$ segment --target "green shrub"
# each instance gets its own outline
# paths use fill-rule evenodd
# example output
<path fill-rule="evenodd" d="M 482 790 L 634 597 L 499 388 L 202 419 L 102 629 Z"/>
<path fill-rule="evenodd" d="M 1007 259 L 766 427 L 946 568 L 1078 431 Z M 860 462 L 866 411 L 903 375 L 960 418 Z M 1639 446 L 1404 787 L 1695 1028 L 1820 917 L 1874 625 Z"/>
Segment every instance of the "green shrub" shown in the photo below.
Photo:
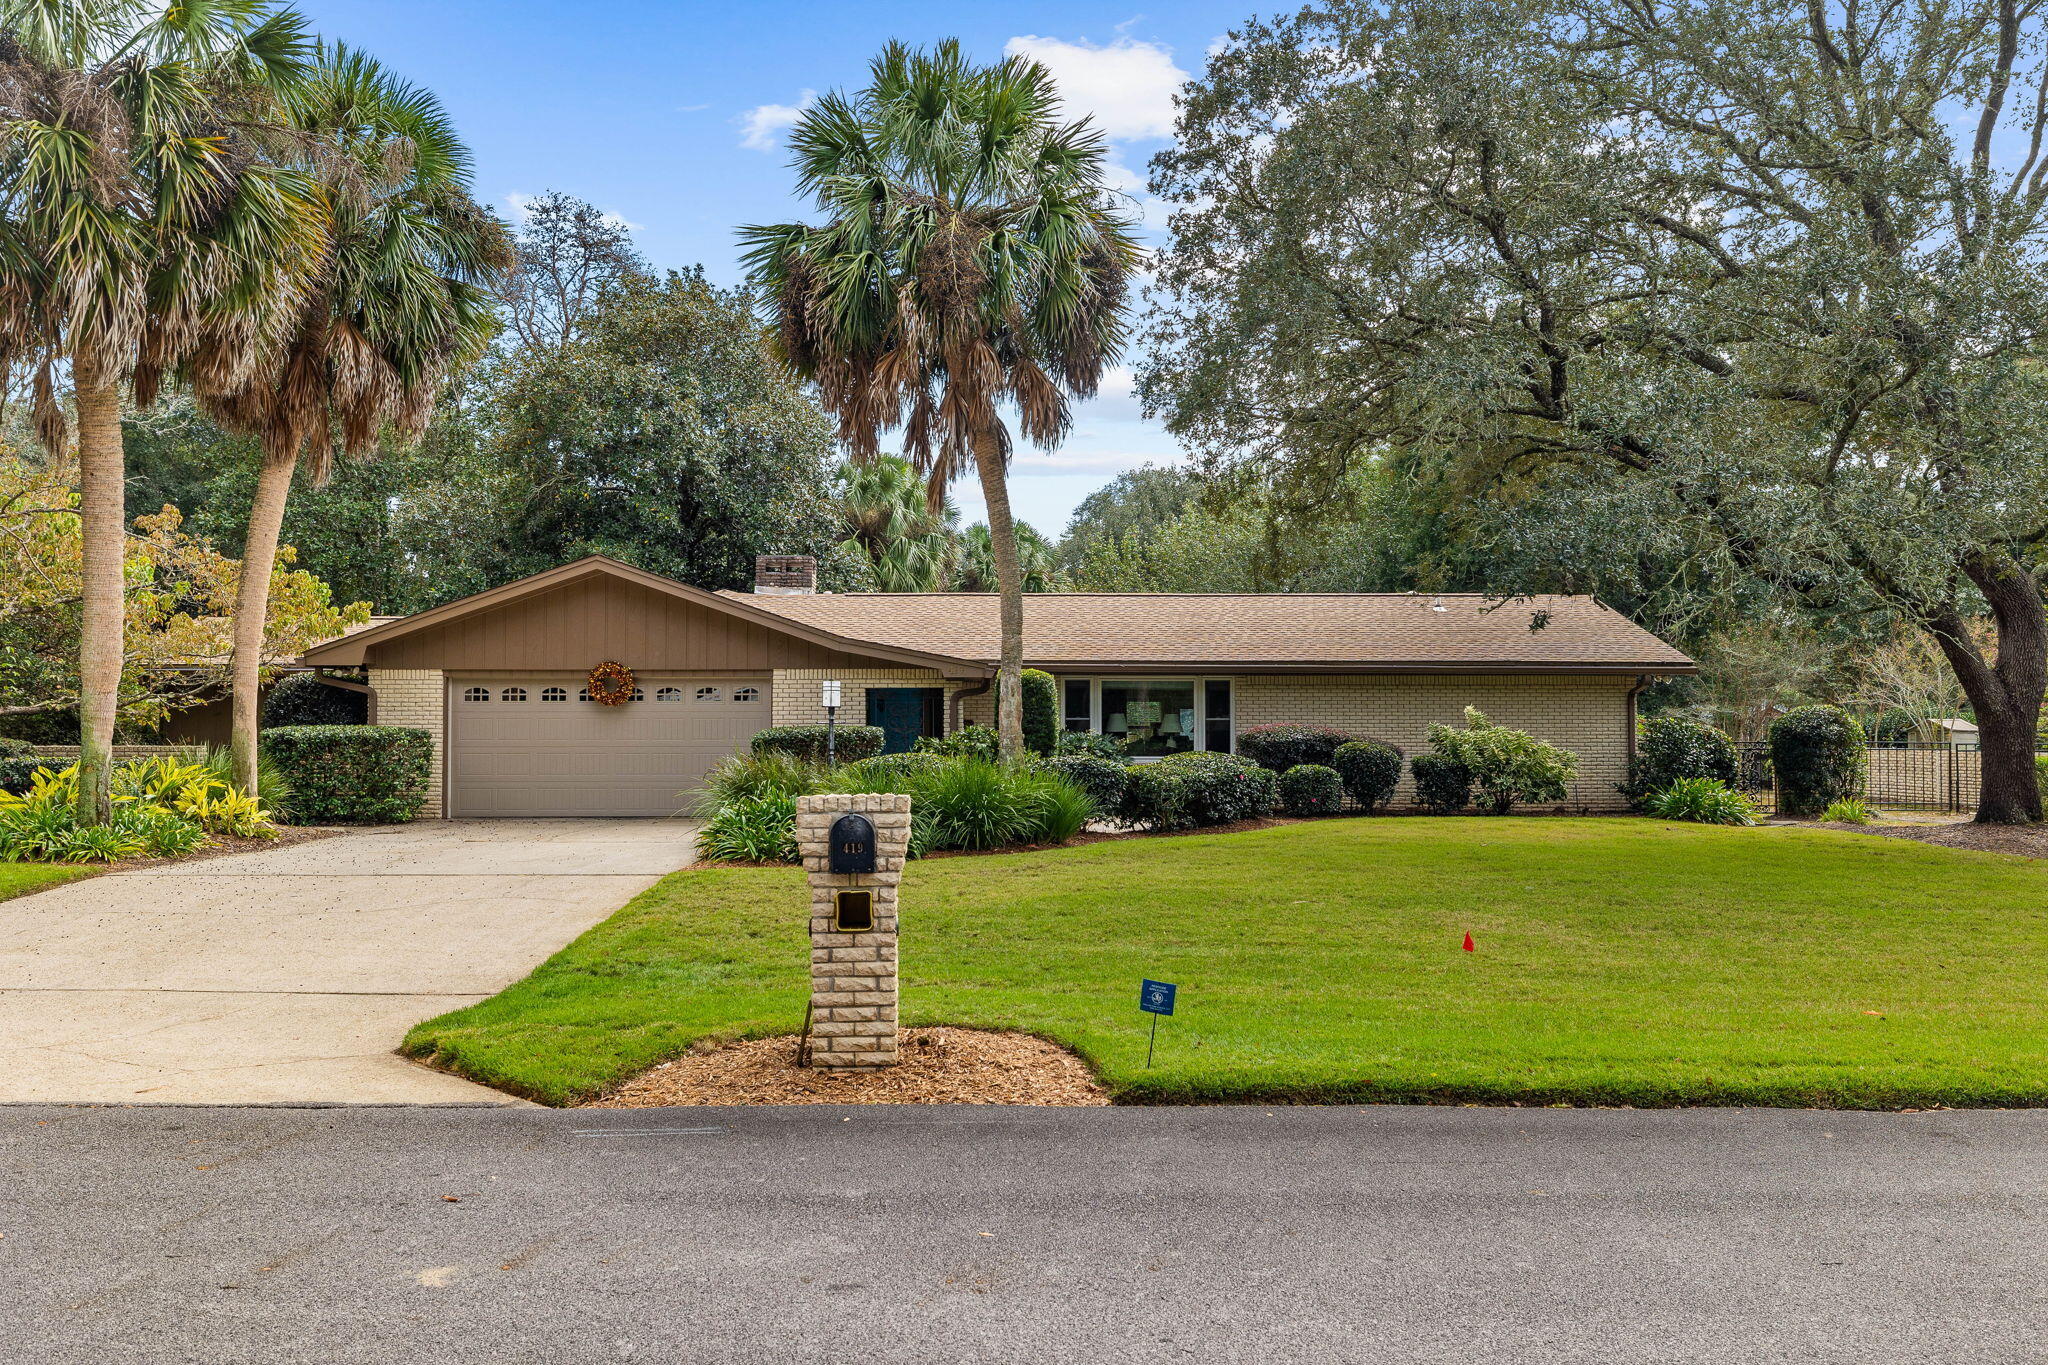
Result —
<path fill-rule="evenodd" d="M 1768 734 L 1781 814 L 1796 817 L 1811 817 L 1836 800 L 1860 797 L 1866 763 L 1865 736 L 1859 723 L 1843 709 L 1825 704 L 1794 708 L 1772 722 Z"/>
<path fill-rule="evenodd" d="M 1861 799 L 1848 798 L 1835 801 L 1829 804 L 1818 817 L 1820 821 L 1830 823 L 1869 824 L 1874 818 L 1873 813 Z"/>
<path fill-rule="evenodd" d="M 1188 812 L 1189 795 L 1187 779 L 1160 763 L 1129 765 L 1126 772 L 1126 784 L 1117 812 L 1118 821 L 1132 826 L 1161 831 L 1190 828 L 1194 823 Z"/>
<path fill-rule="evenodd" d="M 1528 733 L 1493 724 L 1477 707 L 1465 708 L 1466 729 L 1432 724 L 1428 735 L 1437 753 L 1463 765 L 1479 795 L 1479 806 L 1489 814 L 1505 815 L 1517 804 L 1563 801 L 1577 772 L 1577 754 L 1538 740 Z"/>
<path fill-rule="evenodd" d="M 1718 779 L 1703 777 L 1679 778 L 1665 789 L 1650 795 L 1645 801 L 1646 813 L 1656 818 L 1709 824 L 1746 826 L 1758 823 L 1756 810 L 1745 796 Z"/>
<path fill-rule="evenodd" d="M 1028 750 L 1041 756 L 1051 756 L 1060 730 L 1060 709 L 1058 685 L 1051 674 L 1035 669 L 1024 669 L 1022 673 L 1023 706 L 1021 719 L 1024 745 Z"/>
<path fill-rule="evenodd" d="M 1054 756 L 1087 755 L 1121 762 L 1125 760 L 1128 747 L 1126 741 L 1115 736 L 1086 731 L 1064 730 L 1058 736 L 1054 745 Z"/>
<path fill-rule="evenodd" d="M 23 794 L 30 790 L 35 776 L 38 772 L 58 770 L 62 765 L 56 761 L 31 756 L 25 757 L 0 757 L 0 793 Z"/>
<path fill-rule="evenodd" d="M 76 817 L 77 768 L 42 767 L 25 793 L 0 795 L 0 861 L 104 862 L 143 856 L 177 857 L 210 845 L 217 834 L 259 836 L 271 832 L 266 812 L 255 799 L 240 792 L 201 763 L 165 756 L 120 764 L 111 775 L 111 815 L 102 825 L 81 826 Z"/>
<path fill-rule="evenodd" d="M 311 672 L 286 675 L 269 689 L 262 703 L 262 725 L 266 728 L 321 725 L 359 725 L 367 722 L 367 696 L 359 692 L 329 685 Z"/>
<path fill-rule="evenodd" d="M 939 737 L 927 736 L 920 737 L 913 746 L 913 751 L 949 757 L 967 757 L 993 763 L 999 757 L 1000 739 L 997 731 L 992 727 L 981 725 L 967 725 L 949 735 Z"/>
<path fill-rule="evenodd" d="M 1128 780 L 1128 766 L 1122 762 L 1085 753 L 1074 753 L 1056 756 L 1046 762 L 1046 769 L 1066 780 L 1090 798 L 1098 809 L 1105 813 L 1114 813 L 1120 808 Z"/>
<path fill-rule="evenodd" d="M 833 785 L 840 790 L 899 791 L 895 784 L 914 776 L 929 773 L 944 763 L 945 759 L 926 750 L 890 754 L 883 754 L 843 768 L 843 779 Z M 851 785 L 877 782 L 883 786 Z"/>
<path fill-rule="evenodd" d="M 1711 778 L 1733 787 L 1738 777 L 1738 752 L 1731 738 L 1717 728 L 1675 716 L 1660 716 L 1644 721 L 1639 730 L 1635 756 L 1630 760 L 1628 781 L 1617 787 L 1635 809 L 1641 810 L 1649 796 L 1684 778 Z"/>
<path fill-rule="evenodd" d="M 1248 758 L 1217 752 L 1194 751 L 1167 756 L 1155 765 L 1182 781 L 1182 813 L 1193 826 L 1207 826 L 1232 823 L 1270 814 L 1276 801 L 1277 774 Z"/>
<path fill-rule="evenodd" d="M 1355 738 L 1344 731 L 1321 725 L 1286 723 L 1254 725 L 1238 732 L 1235 747 L 1238 754 L 1276 773 L 1305 764 L 1330 766 L 1336 749 Z"/>
<path fill-rule="evenodd" d="M 2035 760 L 2036 766 L 2037 782 L 2044 804 L 2048 804 L 2048 754 L 2039 754 Z"/>
<path fill-rule="evenodd" d="M 1410 762 L 1417 800 L 1433 813 L 1444 815 L 1462 812 L 1470 803 L 1471 775 L 1460 762 L 1437 754 L 1416 755 Z"/>
<path fill-rule="evenodd" d="M 831 747 L 838 763 L 858 762 L 880 754 L 886 741 L 885 733 L 880 727 L 861 725 L 844 725 L 833 727 L 822 725 L 769 726 L 753 735 L 750 747 L 754 755 L 782 754 L 813 764 L 822 764 L 827 760 L 828 730 L 832 730 Z"/>
<path fill-rule="evenodd" d="M 737 754 L 718 763 L 705 776 L 697 802 L 698 813 L 710 815 L 737 801 L 772 796 L 796 797 L 823 790 L 826 771 L 822 766 L 774 749 L 765 754 Z"/>
<path fill-rule="evenodd" d="M 0 760 L 15 759 L 31 759 L 37 757 L 35 745 L 26 740 L 0 735 Z"/>
<path fill-rule="evenodd" d="M 1369 812 L 1390 801 L 1398 785 L 1404 758 L 1401 748 L 1380 740 L 1362 739 L 1345 743 L 1336 749 L 1329 765 L 1338 773 L 1345 791 L 1359 806 Z"/>
<path fill-rule="evenodd" d="M 1289 769 L 1278 778 L 1277 788 L 1280 806 L 1287 814 L 1297 817 L 1333 816 L 1341 810 L 1344 793 L 1341 777 L 1335 769 L 1319 765 L 1305 764 Z"/>
<path fill-rule="evenodd" d="M 763 795 L 743 796 L 728 802 L 713 814 L 697 837 L 699 858 L 716 861 L 787 863 L 798 861 L 798 849 L 795 834 L 795 797 L 772 792 Z"/>
<path fill-rule="evenodd" d="M 294 822 L 305 824 L 373 824 L 406 822 L 417 818 L 425 803 L 433 754 L 432 739 L 425 730 L 403 727 L 365 725 L 280 727 L 261 732 L 262 748 L 291 785 Z"/>

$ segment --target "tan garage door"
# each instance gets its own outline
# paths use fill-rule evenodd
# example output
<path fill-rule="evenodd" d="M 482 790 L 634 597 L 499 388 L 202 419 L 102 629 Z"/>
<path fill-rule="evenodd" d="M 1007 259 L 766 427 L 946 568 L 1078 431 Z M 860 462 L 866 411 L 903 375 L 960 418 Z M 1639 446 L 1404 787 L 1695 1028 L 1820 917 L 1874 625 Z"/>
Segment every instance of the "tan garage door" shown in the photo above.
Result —
<path fill-rule="evenodd" d="M 613 707 L 590 702 L 579 675 L 488 675 L 453 679 L 449 696 L 450 814 L 457 816 L 665 816 L 687 812 L 704 773 L 770 723 L 769 680 L 764 677 L 702 678 L 642 676 L 633 702 Z"/>

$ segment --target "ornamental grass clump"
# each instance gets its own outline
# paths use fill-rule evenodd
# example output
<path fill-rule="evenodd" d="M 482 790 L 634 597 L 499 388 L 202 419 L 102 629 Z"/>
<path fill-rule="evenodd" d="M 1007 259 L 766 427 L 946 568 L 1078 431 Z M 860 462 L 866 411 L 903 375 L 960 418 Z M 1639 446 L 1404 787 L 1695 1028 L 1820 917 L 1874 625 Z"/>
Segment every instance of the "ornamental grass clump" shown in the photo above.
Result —
<path fill-rule="evenodd" d="M 1862 800 L 1850 798 L 1835 801 L 1828 805 L 1818 817 L 1821 822 L 1862 825 L 1872 823 L 1875 815 Z"/>
<path fill-rule="evenodd" d="M 1335 815 L 1341 811 L 1344 792 L 1341 777 L 1335 769 L 1321 765 L 1305 764 L 1289 769 L 1279 777 L 1277 787 L 1280 806 L 1288 815 L 1301 818 Z"/>
<path fill-rule="evenodd" d="M 1779 810 L 1785 815 L 1809 819 L 1835 801 L 1860 797 L 1867 760 L 1865 735 L 1859 722 L 1843 709 L 1825 704 L 1794 708 L 1772 722 L 1768 732 L 1771 757 L 1778 788 Z"/>
<path fill-rule="evenodd" d="M 1756 809 L 1745 796 L 1718 779 L 1703 777 L 1680 778 L 1663 790 L 1650 794 L 1643 805 L 1646 813 L 1656 818 L 1714 825 L 1747 826 L 1759 823 Z"/>
<path fill-rule="evenodd" d="M 1430 727 L 1428 736 L 1436 752 L 1464 767 L 1479 795 L 1478 805 L 1487 814 L 1506 815 L 1515 805 L 1562 802 L 1577 774 L 1577 755 L 1520 731 L 1494 724 L 1476 707 L 1465 708 L 1466 729 L 1437 724 Z"/>
<path fill-rule="evenodd" d="M 711 861 L 774 863 L 793 863 L 799 858 L 795 829 L 796 808 L 794 795 L 772 791 L 757 795 L 744 795 L 731 799 L 717 809 L 698 836 L 698 857 Z"/>

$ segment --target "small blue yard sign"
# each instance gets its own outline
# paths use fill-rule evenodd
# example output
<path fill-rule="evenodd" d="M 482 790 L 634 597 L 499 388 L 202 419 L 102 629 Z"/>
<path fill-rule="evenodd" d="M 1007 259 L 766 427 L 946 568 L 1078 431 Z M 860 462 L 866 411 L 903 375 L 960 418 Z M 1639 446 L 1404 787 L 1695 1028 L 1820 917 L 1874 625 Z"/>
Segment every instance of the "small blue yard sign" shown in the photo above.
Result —
<path fill-rule="evenodd" d="M 1141 979 L 1140 1010 L 1153 1015 L 1147 1053 L 1147 1068 L 1151 1067 L 1156 1043 L 1159 1015 L 1171 1016 L 1174 1012 L 1178 985 L 1149 979 Z"/>

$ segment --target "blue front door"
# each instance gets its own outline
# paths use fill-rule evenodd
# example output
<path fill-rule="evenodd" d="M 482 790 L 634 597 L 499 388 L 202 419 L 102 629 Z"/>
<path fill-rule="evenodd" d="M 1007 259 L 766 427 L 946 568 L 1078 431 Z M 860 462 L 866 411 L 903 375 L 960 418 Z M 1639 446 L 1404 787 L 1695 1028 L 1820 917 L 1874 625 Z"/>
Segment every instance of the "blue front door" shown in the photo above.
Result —
<path fill-rule="evenodd" d="M 942 732 L 943 688 L 869 688 L 866 693 L 867 725 L 881 727 L 885 736 L 883 752 L 888 753 L 908 752 L 921 735 L 936 735 Z"/>

